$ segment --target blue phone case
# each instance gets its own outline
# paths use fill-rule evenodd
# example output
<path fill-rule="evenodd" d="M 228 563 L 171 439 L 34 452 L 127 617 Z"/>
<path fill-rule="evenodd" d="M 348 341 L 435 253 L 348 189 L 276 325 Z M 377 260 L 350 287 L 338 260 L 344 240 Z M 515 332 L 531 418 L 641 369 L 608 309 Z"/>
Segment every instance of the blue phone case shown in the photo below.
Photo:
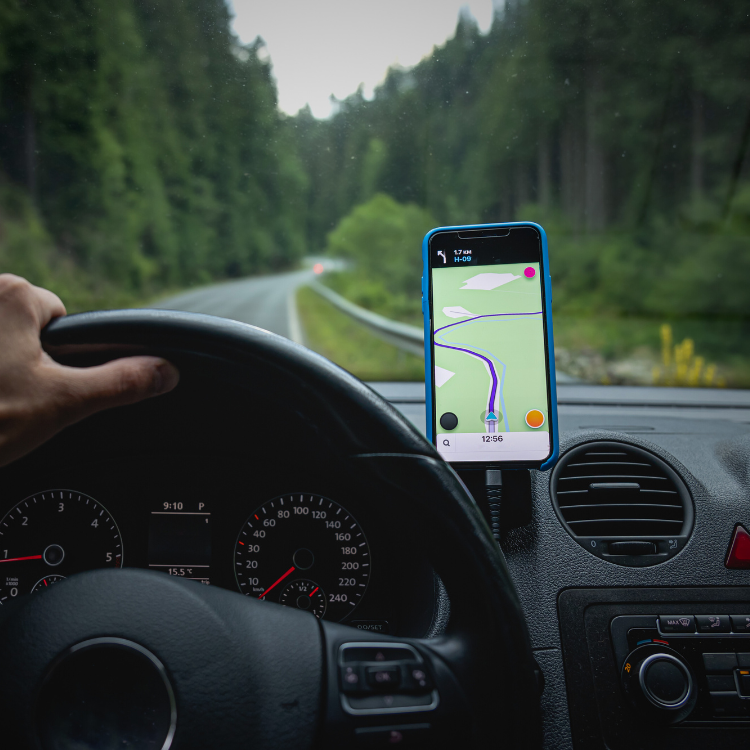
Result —
<path fill-rule="evenodd" d="M 549 369 L 550 418 L 552 445 L 552 455 L 537 468 L 543 471 L 548 470 L 556 464 L 559 450 L 556 380 L 551 305 L 552 298 L 546 233 L 540 225 L 532 222 L 507 222 L 502 223 L 439 227 L 431 230 L 425 235 L 422 245 L 423 266 L 422 287 L 422 306 L 424 321 L 425 367 L 425 381 L 427 438 L 434 443 L 432 393 L 432 382 L 433 374 L 431 341 L 428 250 L 430 239 L 436 232 L 529 226 L 534 228 L 540 233 L 542 248 L 542 261 L 544 269 L 544 284 L 545 312 Z"/>

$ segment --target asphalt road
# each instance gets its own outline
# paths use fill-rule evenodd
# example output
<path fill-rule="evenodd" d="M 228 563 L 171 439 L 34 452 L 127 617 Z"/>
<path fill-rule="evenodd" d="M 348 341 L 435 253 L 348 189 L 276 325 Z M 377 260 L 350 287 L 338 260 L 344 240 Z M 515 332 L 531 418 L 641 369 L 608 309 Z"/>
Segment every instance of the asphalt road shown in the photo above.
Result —
<path fill-rule="evenodd" d="M 256 277 L 208 286 L 165 299 L 150 306 L 156 308 L 209 314 L 235 320 L 253 325 L 302 343 L 302 335 L 297 315 L 294 292 L 301 286 L 311 281 L 315 276 L 310 267 L 302 270 L 272 275 Z"/>

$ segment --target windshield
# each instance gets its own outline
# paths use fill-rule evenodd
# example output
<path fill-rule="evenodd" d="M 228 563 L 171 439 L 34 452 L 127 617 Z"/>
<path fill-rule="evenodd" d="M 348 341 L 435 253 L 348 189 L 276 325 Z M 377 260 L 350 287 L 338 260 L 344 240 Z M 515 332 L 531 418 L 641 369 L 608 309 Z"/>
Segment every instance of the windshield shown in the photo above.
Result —
<path fill-rule="evenodd" d="M 201 3 L 79 0 L 10 1 L 0 8 L 0 272 L 14 272 L 61 295 L 69 312 L 120 307 L 158 307 L 219 315 L 263 327 L 311 347 L 367 381 L 422 381 L 421 239 L 436 226 L 527 220 L 540 223 L 548 233 L 558 380 L 606 384 L 748 388 L 750 376 L 750 18 L 744 2 L 547 0 L 412 0 L 404 2 L 205 0 Z"/>

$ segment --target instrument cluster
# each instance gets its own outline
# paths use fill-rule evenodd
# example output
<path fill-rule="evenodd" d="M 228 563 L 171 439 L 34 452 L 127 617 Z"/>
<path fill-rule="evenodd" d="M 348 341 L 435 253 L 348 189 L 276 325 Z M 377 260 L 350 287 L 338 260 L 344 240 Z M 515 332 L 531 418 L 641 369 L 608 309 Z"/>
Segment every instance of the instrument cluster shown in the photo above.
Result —
<path fill-rule="evenodd" d="M 243 479 L 231 458 L 212 458 L 210 470 L 195 472 L 196 462 L 172 456 L 167 459 L 104 463 L 40 476 L 31 488 L 26 477 L 3 487 L 0 522 L 0 606 L 17 597 L 35 595 L 75 574 L 98 568 L 138 567 L 240 592 L 246 596 L 307 611 L 316 617 L 382 633 L 423 635 L 433 616 L 435 586 L 432 571 L 422 554 L 418 531 L 391 520 L 400 518 L 397 509 L 346 482 L 344 476 L 326 484 L 315 477 L 299 478 L 286 492 L 278 493 L 278 477 Z M 64 482 L 39 486 L 40 481 L 64 478 Z M 405 567 L 412 573 L 406 580 L 402 575 Z"/>

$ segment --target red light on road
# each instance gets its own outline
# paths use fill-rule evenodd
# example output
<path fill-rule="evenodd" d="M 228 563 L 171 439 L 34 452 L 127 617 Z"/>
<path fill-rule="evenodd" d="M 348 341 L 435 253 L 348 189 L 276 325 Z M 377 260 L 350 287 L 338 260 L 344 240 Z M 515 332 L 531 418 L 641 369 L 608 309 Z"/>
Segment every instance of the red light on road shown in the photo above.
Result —
<path fill-rule="evenodd" d="M 319 275 L 319 274 L 323 273 L 324 269 L 324 268 L 323 264 L 319 263 L 315 263 L 317 264 L 314 264 L 313 269 L 314 273 Z"/>

